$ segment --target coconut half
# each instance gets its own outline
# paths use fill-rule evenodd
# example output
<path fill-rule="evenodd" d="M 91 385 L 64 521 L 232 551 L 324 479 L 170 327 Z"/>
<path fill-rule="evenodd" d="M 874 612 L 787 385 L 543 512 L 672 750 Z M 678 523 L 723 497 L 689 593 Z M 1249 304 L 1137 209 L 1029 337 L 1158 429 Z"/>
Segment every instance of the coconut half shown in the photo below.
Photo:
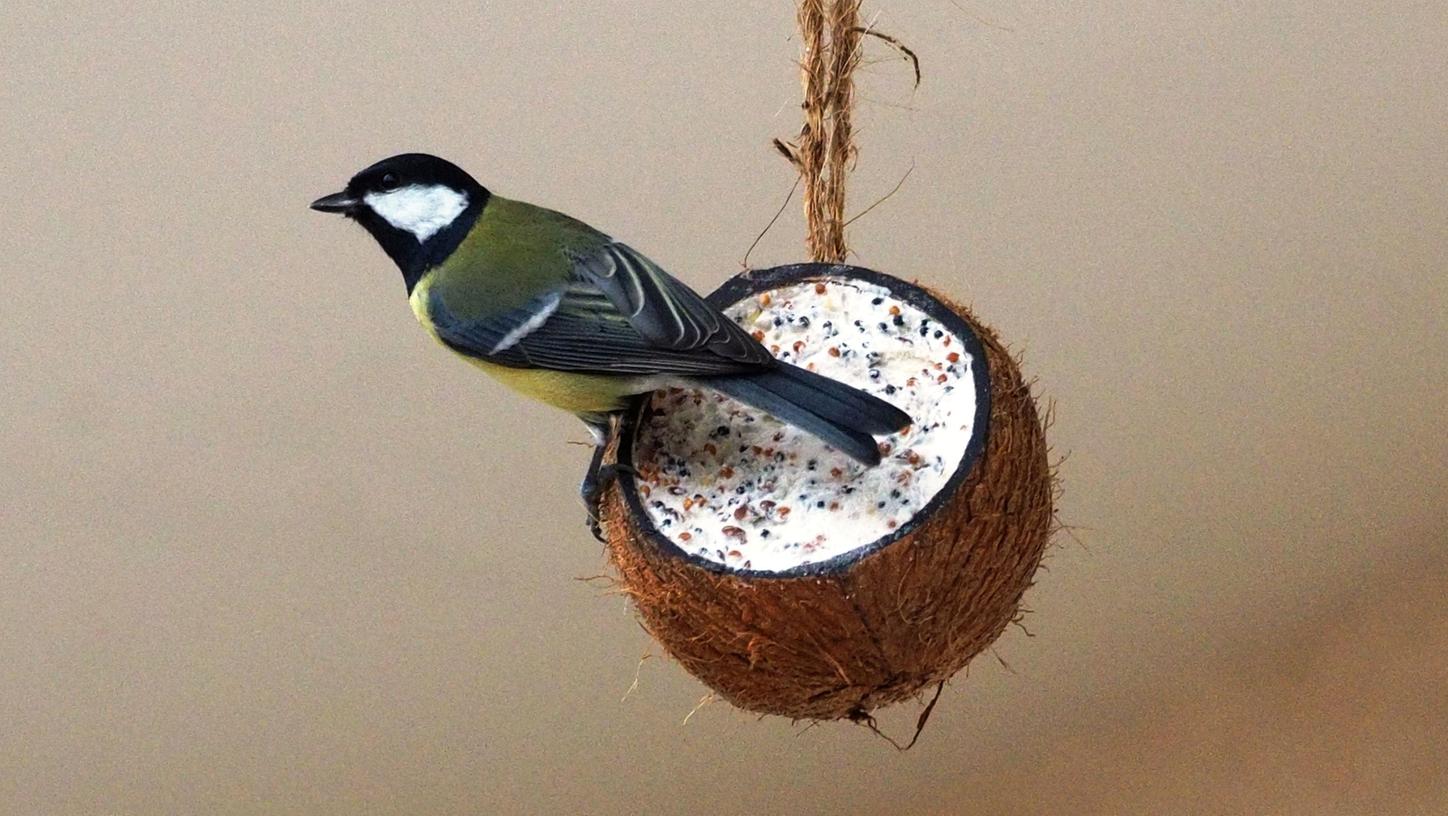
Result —
<path fill-rule="evenodd" d="M 967 311 L 904 281 L 854 266 L 804 264 L 747 272 L 732 279 L 708 298 L 784 360 L 877 395 L 909 413 L 915 422 L 901 433 L 879 438 L 882 464 L 867 469 L 816 438 L 714 391 L 677 388 L 652 394 L 618 426 L 611 453 L 621 475 L 600 505 L 609 554 L 647 629 L 684 667 L 740 708 L 798 718 L 861 718 L 880 705 L 907 698 L 960 670 L 1013 620 L 1051 532 L 1052 490 L 1043 427 L 1013 359 Z"/>

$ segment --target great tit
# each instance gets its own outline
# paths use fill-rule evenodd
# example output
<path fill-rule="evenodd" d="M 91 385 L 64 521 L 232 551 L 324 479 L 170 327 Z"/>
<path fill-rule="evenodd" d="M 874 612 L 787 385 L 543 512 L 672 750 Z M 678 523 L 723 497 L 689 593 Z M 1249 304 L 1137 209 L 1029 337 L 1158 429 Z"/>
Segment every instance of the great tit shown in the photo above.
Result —
<path fill-rule="evenodd" d="M 590 474 L 595 474 L 612 415 L 624 408 L 631 396 L 670 386 L 701 386 L 719 391 L 809 432 L 868 467 L 881 461 L 874 435 L 893 433 L 912 423 L 910 416 L 883 400 L 820 375 L 776 360 L 753 336 L 639 252 L 584 223 L 559 212 L 492 194 L 458 166 L 435 156 L 413 153 L 389 157 L 355 174 L 343 190 L 312 202 L 313 210 L 344 215 L 366 228 L 400 269 L 416 319 L 439 342 L 515 390 L 577 415 L 589 428 L 597 447 Z M 598 484 L 584 480 L 584 500 L 591 506 Z"/>

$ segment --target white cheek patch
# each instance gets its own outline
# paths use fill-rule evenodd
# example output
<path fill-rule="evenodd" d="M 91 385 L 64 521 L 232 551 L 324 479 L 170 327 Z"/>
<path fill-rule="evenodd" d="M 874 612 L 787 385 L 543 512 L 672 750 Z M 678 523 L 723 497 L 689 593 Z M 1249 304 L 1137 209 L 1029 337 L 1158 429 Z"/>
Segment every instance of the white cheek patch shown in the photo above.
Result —
<path fill-rule="evenodd" d="M 422 243 L 452 223 L 468 206 L 467 194 L 444 185 L 411 185 L 384 193 L 369 193 L 363 197 L 364 203 L 392 226 L 411 233 Z"/>

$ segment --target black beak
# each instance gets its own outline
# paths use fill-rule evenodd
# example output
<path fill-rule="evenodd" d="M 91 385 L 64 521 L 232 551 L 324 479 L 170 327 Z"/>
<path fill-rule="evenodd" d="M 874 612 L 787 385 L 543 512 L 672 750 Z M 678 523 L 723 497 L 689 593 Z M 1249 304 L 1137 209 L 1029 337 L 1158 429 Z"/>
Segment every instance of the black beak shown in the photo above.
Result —
<path fill-rule="evenodd" d="M 325 196 L 311 203 L 310 208 L 319 212 L 336 213 L 348 213 L 352 211 L 360 204 L 359 200 L 344 191 Z"/>

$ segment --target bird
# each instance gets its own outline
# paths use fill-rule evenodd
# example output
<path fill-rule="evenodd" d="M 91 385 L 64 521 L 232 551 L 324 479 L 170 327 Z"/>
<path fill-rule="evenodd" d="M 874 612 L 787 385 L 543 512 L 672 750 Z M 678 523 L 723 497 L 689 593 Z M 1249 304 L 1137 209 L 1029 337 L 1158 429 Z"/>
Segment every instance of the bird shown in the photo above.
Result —
<path fill-rule="evenodd" d="M 671 386 L 702 387 L 722 393 L 813 435 L 867 467 L 880 463 L 876 436 L 898 432 L 911 424 L 911 416 L 888 402 L 834 380 L 776 359 L 755 337 L 643 254 L 594 227 L 560 212 L 494 194 L 453 162 L 426 153 L 404 153 L 384 159 L 354 174 L 342 191 L 316 199 L 310 209 L 343 215 L 366 229 L 400 270 L 415 317 L 435 340 L 518 392 L 576 415 L 587 426 L 595 446 L 593 462 L 580 489 L 591 520 L 597 520 L 598 474 L 612 419 L 636 396 Z"/>

